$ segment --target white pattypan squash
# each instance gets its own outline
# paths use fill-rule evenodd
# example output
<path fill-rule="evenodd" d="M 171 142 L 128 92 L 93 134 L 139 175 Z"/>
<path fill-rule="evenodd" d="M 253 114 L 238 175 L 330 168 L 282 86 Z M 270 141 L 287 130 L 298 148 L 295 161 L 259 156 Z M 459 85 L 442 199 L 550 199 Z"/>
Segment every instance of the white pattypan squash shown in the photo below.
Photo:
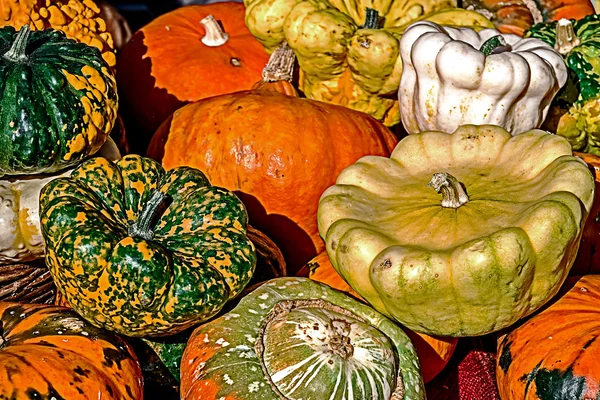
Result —
<path fill-rule="evenodd" d="M 419 21 L 408 27 L 399 43 L 403 67 L 399 95 L 400 107 L 403 125 L 409 134 L 432 130 L 452 133 L 461 125 L 470 124 L 480 125 L 489 124 L 501 126 L 514 135 L 540 126 L 545 118 L 551 101 L 567 79 L 567 67 L 562 56 L 549 45 L 540 40 L 523 38 L 512 34 L 502 34 L 494 29 L 485 29 L 478 32 L 472 29 L 444 27 L 428 21 Z"/>

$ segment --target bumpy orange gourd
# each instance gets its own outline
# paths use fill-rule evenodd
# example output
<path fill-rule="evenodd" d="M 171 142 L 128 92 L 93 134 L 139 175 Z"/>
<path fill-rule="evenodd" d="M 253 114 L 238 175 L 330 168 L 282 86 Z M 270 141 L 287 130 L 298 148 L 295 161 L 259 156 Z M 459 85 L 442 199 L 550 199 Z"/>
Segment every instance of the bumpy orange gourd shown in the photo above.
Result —
<path fill-rule="evenodd" d="M 162 162 L 167 169 L 185 165 L 201 169 L 213 184 L 236 191 L 246 206 L 253 225 L 273 239 L 285 255 L 288 271 L 293 273 L 325 248 L 318 233 L 316 217 L 318 201 L 323 191 L 332 184 L 343 169 L 365 155 L 386 155 L 393 149 L 398 140 L 383 124 L 368 115 L 339 106 L 282 94 L 275 89 L 279 84 L 273 83 L 256 90 L 244 91 L 203 100 L 182 107 L 158 129 L 149 147 L 148 155 Z M 285 80 L 291 78 L 294 56 L 288 46 L 281 52 L 275 52 L 265 71 L 266 80 Z M 289 85 L 281 84 L 289 90 Z"/>
<path fill-rule="evenodd" d="M 417 333 L 406 328 L 404 330 L 415 346 L 420 361 L 421 371 L 425 383 L 430 382 L 434 378 L 443 370 L 450 360 L 458 343 L 458 338 L 448 338 L 436 337 L 425 334 Z M 328 285 L 333 288 L 344 292 L 362 301 L 362 299 L 343 279 L 337 272 L 331 264 L 328 257 L 327 252 L 324 251 L 311 260 L 298 274 L 307 274 L 311 279 Z"/>
<path fill-rule="evenodd" d="M 561 289 L 561 293 L 549 307 L 509 333 L 499 339 L 498 346 L 496 376 L 500 395 L 503 400 L 535 400 L 558 399 L 580 400 L 597 399 L 600 394 L 600 364 L 597 357 L 600 352 L 600 310 L 599 306 L 600 290 L 600 275 L 588 275 L 581 278 L 570 278 Z"/>
<path fill-rule="evenodd" d="M 117 62 L 113 48 L 113 40 L 107 29 L 106 23 L 100 16 L 101 9 L 91 0 L 0 0 L 0 26 L 12 25 L 17 30 L 25 24 L 29 24 L 32 30 L 41 30 L 51 28 L 63 31 L 68 38 L 96 47 L 100 50 L 105 61 L 113 68 Z"/>
<path fill-rule="evenodd" d="M 155 19 L 135 33 L 119 54 L 117 80 L 122 98 L 122 109 L 128 126 L 136 125 L 138 137 L 131 142 L 140 142 L 138 151 L 144 151 L 152 135 L 161 123 L 173 112 L 188 102 L 232 92 L 251 89 L 254 83 L 260 79 L 262 70 L 269 57 L 263 47 L 250 33 L 244 22 L 244 7 L 242 3 L 225 2 L 202 5 L 195 5 L 179 8 Z"/>

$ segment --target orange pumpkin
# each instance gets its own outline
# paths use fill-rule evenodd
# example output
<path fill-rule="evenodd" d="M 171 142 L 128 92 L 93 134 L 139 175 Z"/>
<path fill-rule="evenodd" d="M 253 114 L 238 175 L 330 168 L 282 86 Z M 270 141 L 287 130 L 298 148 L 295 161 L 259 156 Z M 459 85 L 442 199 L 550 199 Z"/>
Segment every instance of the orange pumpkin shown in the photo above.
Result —
<path fill-rule="evenodd" d="M 410 338 L 415 347 L 420 360 L 422 374 L 425 383 L 429 382 L 439 374 L 448 363 L 456 348 L 458 342 L 458 338 L 444 338 L 431 336 L 414 332 L 408 329 L 404 328 L 404 330 Z M 328 285 L 333 288 L 344 292 L 362 301 L 362 299 L 343 279 L 334 268 L 330 262 L 327 253 L 324 251 L 314 258 L 299 271 L 299 275 L 305 275 L 314 280 Z"/>
<path fill-rule="evenodd" d="M 580 19 L 584 17 L 595 13 L 593 5 L 590 0 L 513 0 L 509 1 L 501 0 L 467 0 L 463 2 L 463 7 L 481 12 L 493 22 L 497 29 L 503 33 L 511 33 L 523 36 L 526 30 L 537 23 L 544 22 L 557 21 L 562 18 L 573 19 Z"/>
<path fill-rule="evenodd" d="M 82 400 L 92 399 L 115 400 L 141 400 L 143 385 L 141 370 L 136 357 L 131 348 L 126 342 L 114 334 L 92 326 L 71 310 L 54 306 L 0 302 L 0 399 L 59 399 Z"/>
<path fill-rule="evenodd" d="M 121 110 L 129 127 L 135 127 L 139 137 L 131 140 L 132 145 L 137 145 L 136 152 L 143 152 L 155 130 L 173 112 L 186 103 L 213 96 L 251 88 L 261 76 L 261 72 L 269 57 L 260 43 L 251 35 L 244 22 L 244 5 L 236 2 L 223 2 L 204 5 L 195 5 L 179 8 L 155 19 L 134 34 L 132 38 L 122 49 L 117 60 L 117 80 L 121 97 Z"/>
<path fill-rule="evenodd" d="M 596 399 L 600 397 L 600 365 L 598 358 L 600 343 L 597 339 L 600 333 L 600 310 L 598 306 L 600 297 L 600 275 L 588 275 L 584 277 L 568 280 L 557 301 L 513 331 L 499 339 L 498 347 L 496 375 L 500 394 L 503 400 L 520 400 L 571 399 L 575 400 Z"/>
<path fill-rule="evenodd" d="M 318 232 L 316 215 L 319 198 L 325 189 L 333 184 L 343 169 L 365 155 L 388 156 L 397 142 L 396 137 L 381 123 L 368 115 L 339 106 L 287 95 L 274 90 L 279 87 L 286 91 L 291 90 L 290 85 L 275 82 L 258 89 L 219 96 L 189 104 L 176 111 L 158 130 L 152 140 L 147 155 L 161 161 L 167 169 L 185 165 L 201 169 L 213 184 L 236 191 L 246 206 L 253 225 L 266 234 L 279 246 L 286 260 L 288 271 L 292 274 L 325 248 Z M 265 76 L 281 77 L 273 80 L 291 80 L 294 56 L 288 46 L 274 52 L 271 60 L 265 69 Z"/>
<path fill-rule="evenodd" d="M 594 174 L 596 183 L 596 196 L 588 218 L 585 223 L 581 241 L 577 257 L 570 271 L 570 275 L 575 276 L 600 273 L 600 157 L 591 154 L 574 152 L 574 155 L 581 157 L 588 165 Z"/>

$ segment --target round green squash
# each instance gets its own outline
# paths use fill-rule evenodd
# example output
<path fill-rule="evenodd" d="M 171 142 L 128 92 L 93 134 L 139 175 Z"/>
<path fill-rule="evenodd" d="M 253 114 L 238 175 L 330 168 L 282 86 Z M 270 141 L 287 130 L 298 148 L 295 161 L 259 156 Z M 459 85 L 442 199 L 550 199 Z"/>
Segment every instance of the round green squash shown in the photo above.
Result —
<path fill-rule="evenodd" d="M 317 400 L 326 399 L 335 400 L 350 399 L 409 400 L 426 399 L 416 351 L 409 338 L 399 326 L 366 305 L 334 289 L 306 278 L 276 278 L 264 284 L 242 299 L 232 311 L 196 329 L 188 341 L 181 364 L 181 399 L 220 399 L 271 400 L 290 399 Z"/>
<path fill-rule="evenodd" d="M 553 46 L 564 56 L 569 69 L 569 78 L 564 86 L 554 99 L 548 116 L 543 127 L 567 138 L 575 150 L 578 151 L 600 155 L 600 15 L 595 14 L 584 17 L 580 20 L 571 20 L 563 19 L 557 22 L 541 23 L 534 26 L 524 36 L 540 39 Z"/>
<path fill-rule="evenodd" d="M 555 294 L 566 277 L 576 256 L 583 227 L 594 198 L 594 179 L 585 162 L 573 155 L 567 139 L 538 130 L 532 130 L 513 137 L 501 127 L 465 125 L 453 133 L 427 132 L 411 135 L 400 141 L 390 158 L 367 156 L 345 169 L 338 177 L 336 184 L 325 191 L 321 198 L 318 210 L 319 231 L 325 242 L 330 261 L 351 287 L 379 311 L 415 331 L 432 335 L 459 337 L 481 335 L 502 329 L 539 308 Z"/>
<path fill-rule="evenodd" d="M 63 32 L 51 30 L 30 31 L 29 26 L 25 25 L 17 32 L 10 26 L 0 28 L 0 116 L 0 175 L 17 175 L 55 172 L 76 164 L 84 158 L 98 151 L 106 139 L 115 122 L 117 110 L 117 96 L 115 78 L 97 48 L 67 38 Z"/>
<path fill-rule="evenodd" d="M 52 180 L 42 190 L 40 196 L 40 216 L 42 232 L 46 245 L 46 261 L 58 288 L 72 307 L 92 324 L 130 336 L 159 336 L 177 333 L 215 315 L 227 301 L 240 293 L 252 276 L 256 262 L 254 246 L 246 235 L 247 215 L 244 205 L 231 191 L 211 185 L 202 172 L 190 167 L 175 168 L 167 172 L 156 161 L 135 155 L 129 155 L 114 163 L 100 157 L 89 159 L 72 171 L 71 176 Z"/>

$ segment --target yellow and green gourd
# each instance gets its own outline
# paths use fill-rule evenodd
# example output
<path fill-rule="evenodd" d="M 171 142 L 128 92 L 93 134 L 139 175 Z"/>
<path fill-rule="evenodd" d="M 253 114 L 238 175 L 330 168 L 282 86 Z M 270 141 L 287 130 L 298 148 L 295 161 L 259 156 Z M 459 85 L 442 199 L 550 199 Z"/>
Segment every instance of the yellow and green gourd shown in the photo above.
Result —
<path fill-rule="evenodd" d="M 244 297 L 232 311 L 197 328 L 190 337 L 181 362 L 181 399 L 220 399 L 270 400 L 289 399 L 318 400 L 368 399 L 387 400 L 425 400 L 425 392 L 415 348 L 408 337 L 400 327 L 368 306 L 343 293 L 308 278 L 288 278 L 272 279 Z"/>
<path fill-rule="evenodd" d="M 544 127 L 568 139 L 574 150 L 593 154 L 600 155 L 600 15 L 594 13 L 579 20 L 571 20 L 563 19 L 557 22 L 541 23 L 534 26 L 524 36 L 540 39 L 555 47 L 565 58 L 569 71 L 569 78 L 566 84 L 554 100 L 548 119 Z"/>
<path fill-rule="evenodd" d="M 500 127 L 465 125 L 452 134 L 437 132 L 416 133 L 401 140 L 389 158 L 371 156 L 363 157 L 340 174 L 335 185 L 327 189 L 321 197 L 318 210 L 319 231 L 325 242 L 331 263 L 355 291 L 379 311 L 417 332 L 443 336 L 476 336 L 500 330 L 538 309 L 555 294 L 567 276 L 577 254 L 583 226 L 593 203 L 595 186 L 594 179 L 585 162 L 573 155 L 567 139 L 539 130 L 533 130 L 514 136 Z"/>
<path fill-rule="evenodd" d="M 92 324 L 130 336 L 159 336 L 177 333 L 215 315 L 227 301 L 240 293 L 252 276 L 256 262 L 254 246 L 246 235 L 248 219 L 244 205 L 231 191 L 211 185 L 203 173 L 195 168 L 179 167 L 166 172 L 156 161 L 135 155 L 129 155 L 114 163 L 100 157 L 85 161 L 67 177 L 55 179 L 43 188 L 40 195 L 40 220 L 46 247 L 46 262 L 58 288 L 72 307 Z"/>
<path fill-rule="evenodd" d="M 117 97 L 115 79 L 108 65 L 103 59 L 98 49 L 66 38 L 64 33 L 54 30 L 30 31 L 29 25 L 25 25 L 17 32 L 11 26 L 0 28 L 0 175 L 16 175 L 55 172 L 77 164 L 85 157 L 96 152 L 105 141 L 115 122 L 117 107 Z"/>
<path fill-rule="evenodd" d="M 253 35 L 271 52 L 285 40 L 294 51 L 300 68 L 299 88 L 308 98 L 341 105 L 367 113 L 389 126 L 401 122 L 397 96 L 402 69 L 402 63 L 399 51 L 399 43 L 402 33 L 408 24 L 416 20 L 431 18 L 435 21 L 457 25 L 492 28 L 494 24 L 479 13 L 455 8 L 456 2 L 449 0 L 386 0 L 381 2 L 340 0 L 331 2 L 324 0 L 245 0 L 246 10 L 246 24 Z"/>

